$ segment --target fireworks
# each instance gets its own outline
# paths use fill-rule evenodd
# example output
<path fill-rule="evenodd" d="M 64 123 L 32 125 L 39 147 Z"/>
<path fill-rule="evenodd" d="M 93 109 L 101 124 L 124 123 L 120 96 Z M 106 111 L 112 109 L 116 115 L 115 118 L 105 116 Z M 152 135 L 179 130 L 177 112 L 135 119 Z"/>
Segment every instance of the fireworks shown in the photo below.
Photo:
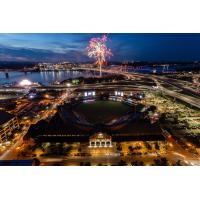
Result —
<path fill-rule="evenodd" d="M 88 54 L 88 56 L 95 59 L 96 60 L 96 64 L 98 64 L 100 68 L 100 76 L 101 74 L 101 68 L 102 64 L 106 62 L 106 58 L 108 58 L 112 56 L 111 48 L 110 50 L 106 45 L 107 40 L 107 36 L 105 35 L 104 35 L 100 38 L 92 38 L 89 42 L 89 44 L 87 48 Z"/>

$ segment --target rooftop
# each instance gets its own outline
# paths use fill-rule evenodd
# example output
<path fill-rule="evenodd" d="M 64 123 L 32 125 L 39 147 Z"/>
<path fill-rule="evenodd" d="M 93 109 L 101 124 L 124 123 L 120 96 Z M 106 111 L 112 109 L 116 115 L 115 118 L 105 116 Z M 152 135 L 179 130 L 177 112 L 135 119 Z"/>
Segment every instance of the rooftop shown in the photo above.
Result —
<path fill-rule="evenodd" d="M 0 110 L 0 126 L 7 122 L 13 118 L 14 118 L 14 115 L 11 114 L 7 112 L 3 111 Z"/>
<path fill-rule="evenodd" d="M 99 132 L 97 133 L 96 133 L 91 136 L 90 135 L 90 139 L 109 139 L 113 138 L 109 135 L 105 133 Z"/>

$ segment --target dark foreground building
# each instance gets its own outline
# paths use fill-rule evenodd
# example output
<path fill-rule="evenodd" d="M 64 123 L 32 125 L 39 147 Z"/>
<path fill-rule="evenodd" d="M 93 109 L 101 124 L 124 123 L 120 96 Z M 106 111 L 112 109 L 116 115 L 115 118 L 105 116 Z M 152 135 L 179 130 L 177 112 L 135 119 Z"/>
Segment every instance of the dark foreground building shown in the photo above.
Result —
<path fill-rule="evenodd" d="M 94 124 L 88 123 L 84 116 L 80 116 L 76 113 L 69 107 L 65 106 L 58 107 L 58 111 L 53 118 L 49 121 L 42 120 L 36 124 L 31 126 L 27 134 L 25 139 L 33 138 L 38 141 L 42 141 L 67 142 L 89 142 L 89 138 L 94 134 L 98 132 L 102 132 L 107 134 L 111 136 L 113 141 L 139 141 L 143 140 L 148 141 L 153 141 L 164 140 L 161 129 L 158 123 L 151 124 L 149 120 L 143 119 L 139 113 L 128 113 L 118 119 L 113 123 L 109 123 L 101 124 L 103 123 Z"/>

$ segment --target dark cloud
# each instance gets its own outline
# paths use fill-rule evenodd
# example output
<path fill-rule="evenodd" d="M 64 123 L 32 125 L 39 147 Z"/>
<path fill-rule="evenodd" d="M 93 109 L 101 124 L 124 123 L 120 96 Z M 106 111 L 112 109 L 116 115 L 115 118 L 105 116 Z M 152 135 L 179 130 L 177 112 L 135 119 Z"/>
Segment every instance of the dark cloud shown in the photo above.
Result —
<path fill-rule="evenodd" d="M 66 60 L 75 62 L 93 60 L 86 56 L 86 48 L 90 39 L 93 37 L 102 37 L 100 33 L 95 34 L 89 33 L 85 34 L 77 33 L 73 33 L 69 34 L 0 34 L 0 60 L 15 60 L 38 61 L 57 62 Z M 115 61 L 134 60 L 157 61 L 163 60 L 170 61 L 176 60 L 177 61 L 185 61 L 200 60 L 200 34 L 144 34 L 140 33 L 136 34 L 130 33 L 119 33 L 117 34 L 113 33 L 108 35 L 108 47 L 112 49 L 113 55 L 109 60 Z"/>
<path fill-rule="evenodd" d="M 66 61 L 66 60 L 74 62 L 78 62 L 88 60 L 88 58 L 85 54 L 85 52 L 83 52 L 76 50 L 69 50 L 64 53 L 56 53 L 52 51 L 48 50 L 39 49 L 35 49 L 15 48 L 8 48 L 0 46 L 0 60 L 3 61 L 33 61 L 38 62 L 42 61 L 47 62 L 51 62 Z"/>

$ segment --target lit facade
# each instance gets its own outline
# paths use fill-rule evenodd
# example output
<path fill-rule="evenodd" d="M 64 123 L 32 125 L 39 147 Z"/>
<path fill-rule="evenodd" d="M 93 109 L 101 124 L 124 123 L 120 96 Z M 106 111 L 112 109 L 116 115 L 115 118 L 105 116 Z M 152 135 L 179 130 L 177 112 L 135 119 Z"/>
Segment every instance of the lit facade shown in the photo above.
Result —
<path fill-rule="evenodd" d="M 7 113 L 1 113 L 3 117 L 3 114 L 5 114 L 4 120 L 3 118 L 1 119 L 0 130 L 0 143 L 4 143 L 5 142 L 9 139 L 7 138 L 12 135 L 13 131 L 14 130 L 18 128 L 19 128 L 19 124 L 16 116 L 11 115 Z"/>
<path fill-rule="evenodd" d="M 112 147 L 112 137 L 104 133 L 98 132 L 100 133 L 97 133 L 91 136 L 89 141 L 89 145 L 90 149 L 92 147 L 107 147 L 105 148 L 110 147 Z"/>

